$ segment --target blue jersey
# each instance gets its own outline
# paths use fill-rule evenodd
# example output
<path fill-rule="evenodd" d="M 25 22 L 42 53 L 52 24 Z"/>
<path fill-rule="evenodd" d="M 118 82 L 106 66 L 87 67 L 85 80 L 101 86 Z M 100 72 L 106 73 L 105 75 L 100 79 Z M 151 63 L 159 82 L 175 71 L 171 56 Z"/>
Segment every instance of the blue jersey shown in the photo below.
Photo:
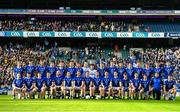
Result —
<path fill-rule="evenodd" d="M 51 78 L 45 78 L 44 81 L 45 79 L 45 83 L 47 87 L 50 87 L 52 84 L 53 79 Z"/>
<path fill-rule="evenodd" d="M 22 78 L 23 73 L 23 69 L 24 71 L 23 67 L 19 67 L 21 68 L 14 67 L 13 71 L 15 76 L 15 78 L 17 78 L 17 74 L 20 74 Z"/>
<path fill-rule="evenodd" d="M 162 68 L 158 67 L 160 68 L 153 68 L 153 72 L 155 73 L 159 73 L 159 74 L 161 78 Z"/>
<path fill-rule="evenodd" d="M 165 66 L 164 69 L 164 79 L 167 79 L 169 75 L 173 73 L 174 67 L 172 66 Z"/>
<path fill-rule="evenodd" d="M 22 88 L 24 82 L 23 78 L 19 78 L 21 79 L 14 79 L 13 83 L 16 87 L 21 88 Z"/>
<path fill-rule="evenodd" d="M 144 68 L 143 71 L 143 72 L 147 77 L 149 81 L 151 78 L 151 74 L 153 73 L 153 69 L 152 68 L 148 68 L 148 69 Z"/>
<path fill-rule="evenodd" d="M 126 73 L 128 77 L 130 80 L 134 78 L 134 74 L 133 76 L 134 73 L 134 69 L 132 68 L 126 68 L 125 71 L 126 69 Z"/>
<path fill-rule="evenodd" d="M 166 91 L 168 91 L 173 88 L 173 87 L 176 83 L 174 80 L 170 81 L 166 80 L 164 83 L 165 87 L 166 87 Z"/>
<path fill-rule="evenodd" d="M 51 66 L 47 67 L 47 71 L 51 74 L 51 78 L 54 78 L 56 75 L 56 67 L 49 67 Z"/>
<path fill-rule="evenodd" d="M 106 70 L 106 68 L 98 68 L 97 71 L 98 71 L 101 78 L 104 77 L 104 74 Z"/>
<path fill-rule="evenodd" d="M 117 68 L 117 70 L 119 78 L 121 78 L 122 80 L 123 76 L 124 71 L 125 73 L 125 68 L 124 67 L 122 68 Z"/>
<path fill-rule="evenodd" d="M 112 78 L 112 86 L 115 87 L 119 87 L 119 85 L 120 79 L 118 78 Z"/>
<path fill-rule="evenodd" d="M 58 76 L 60 77 L 56 77 L 54 78 L 56 86 L 61 86 L 63 80 L 63 76 Z"/>
<path fill-rule="evenodd" d="M 75 77 L 74 81 L 75 79 L 75 86 L 80 87 L 82 84 L 83 78 L 81 77 Z"/>
<path fill-rule="evenodd" d="M 145 92 L 148 91 L 149 91 L 150 80 L 143 80 L 142 78 L 141 83 L 141 85 Z"/>
<path fill-rule="evenodd" d="M 108 71 L 110 75 L 110 77 L 113 77 L 114 72 L 118 70 L 117 69 L 116 67 L 110 67 L 109 66 Z"/>
<path fill-rule="evenodd" d="M 46 70 L 47 72 L 46 66 L 39 66 L 35 69 L 42 75 L 42 78 L 45 78 L 46 76 Z"/>
<path fill-rule="evenodd" d="M 29 65 L 25 67 L 26 73 L 30 73 L 32 78 L 33 77 L 34 77 L 35 66 L 29 66 Z"/>
<path fill-rule="evenodd" d="M 77 71 L 80 71 L 81 75 L 83 74 L 83 69 L 81 68 L 75 68 L 75 73 L 77 73 Z"/>
<path fill-rule="evenodd" d="M 111 80 L 111 78 L 107 77 L 106 79 L 105 76 L 102 80 L 103 84 L 105 88 L 108 88 Z"/>
<path fill-rule="evenodd" d="M 129 86 L 129 79 L 122 79 L 121 81 L 122 85 L 124 88 L 128 88 Z"/>
<path fill-rule="evenodd" d="M 101 83 L 101 78 L 99 77 L 100 78 L 95 77 L 94 80 L 94 84 L 97 89 L 100 85 Z"/>
<path fill-rule="evenodd" d="M 141 79 L 142 78 L 142 74 L 143 70 L 142 68 L 134 68 L 134 71 L 138 73 L 138 78 Z"/>
<path fill-rule="evenodd" d="M 91 83 L 92 79 L 91 77 L 85 77 L 84 80 L 87 87 L 91 86 L 90 85 L 90 81 Z"/>
<path fill-rule="evenodd" d="M 63 68 L 56 68 L 57 71 L 60 71 L 62 76 L 65 77 L 65 69 Z"/>
<path fill-rule="evenodd" d="M 35 79 L 36 83 L 36 87 L 40 90 L 43 84 L 44 80 L 41 78 L 37 78 Z"/>
<path fill-rule="evenodd" d="M 72 78 L 68 77 L 70 78 L 66 77 L 64 79 L 66 88 L 67 87 L 71 87 L 72 85 Z"/>
<path fill-rule="evenodd" d="M 30 89 L 32 85 L 33 81 L 33 79 L 31 78 L 25 78 L 24 81 L 27 88 L 28 89 Z"/>
<path fill-rule="evenodd" d="M 154 78 L 152 78 L 151 82 L 151 86 L 155 89 L 160 91 L 161 89 L 162 81 L 160 77 L 156 78 L 155 76 Z"/>
<path fill-rule="evenodd" d="M 138 89 L 140 85 L 140 82 L 142 82 L 138 79 L 132 79 L 130 82 L 134 84 L 132 85 L 136 88 L 134 89 Z"/>
<path fill-rule="evenodd" d="M 70 68 L 70 67 L 66 69 L 66 72 L 70 72 L 72 78 L 74 78 L 76 73 L 76 69 L 74 68 Z"/>

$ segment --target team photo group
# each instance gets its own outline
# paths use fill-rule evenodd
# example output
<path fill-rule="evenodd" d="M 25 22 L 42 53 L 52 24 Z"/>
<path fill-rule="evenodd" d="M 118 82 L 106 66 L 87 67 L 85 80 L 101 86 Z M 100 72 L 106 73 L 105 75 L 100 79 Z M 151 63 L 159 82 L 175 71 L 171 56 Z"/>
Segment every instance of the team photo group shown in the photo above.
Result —
<path fill-rule="evenodd" d="M 153 66 L 148 63 L 143 63 L 140 61 L 136 61 L 135 63 L 119 61 L 110 60 L 109 63 L 101 62 L 94 64 L 90 64 L 86 62 L 81 63 L 73 61 L 66 62 L 60 61 L 56 63 L 52 61 L 46 64 L 44 60 L 40 60 L 39 66 L 34 66 L 31 59 L 28 64 L 22 66 L 22 61 L 17 61 L 16 65 L 13 69 L 14 79 L 12 86 L 13 86 L 13 91 L 14 99 L 127 99 L 131 100 L 133 99 L 137 100 L 139 99 L 144 100 L 153 99 L 158 100 L 162 99 L 169 100 L 175 100 L 176 92 L 176 83 L 173 77 L 174 72 L 174 68 L 168 60 L 162 67 L 159 62 L 153 64 L 155 65 Z"/>

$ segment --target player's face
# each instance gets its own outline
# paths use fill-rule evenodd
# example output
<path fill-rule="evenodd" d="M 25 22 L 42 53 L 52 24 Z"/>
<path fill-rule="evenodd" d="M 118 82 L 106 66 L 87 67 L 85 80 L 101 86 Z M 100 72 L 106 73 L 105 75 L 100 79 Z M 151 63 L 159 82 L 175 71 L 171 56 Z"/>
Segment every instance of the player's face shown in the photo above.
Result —
<path fill-rule="evenodd" d="M 119 63 L 119 67 L 123 67 L 123 63 Z"/>
<path fill-rule="evenodd" d="M 76 63 L 77 68 L 78 67 L 81 67 L 81 64 L 80 63 Z"/>
<path fill-rule="evenodd" d="M 159 77 L 159 73 L 155 73 L 155 77 Z"/>
<path fill-rule="evenodd" d="M 128 65 L 129 68 L 132 68 L 132 64 L 130 62 Z"/>
<path fill-rule="evenodd" d="M 55 66 L 54 63 L 50 63 L 50 66 L 53 67 Z"/>
<path fill-rule="evenodd" d="M 38 74 L 38 78 L 41 78 L 41 74 L 39 72 Z"/>
<path fill-rule="evenodd" d="M 50 77 L 50 73 L 48 73 L 46 75 L 48 79 Z"/>
<path fill-rule="evenodd" d="M 86 77 L 89 77 L 90 73 L 89 75 L 89 71 L 86 72 Z"/>
<path fill-rule="evenodd" d="M 158 67 L 159 67 L 159 63 L 156 63 L 155 66 Z"/>
<path fill-rule="evenodd" d="M 74 63 L 72 62 L 70 62 L 70 67 L 73 67 L 74 65 Z"/>
<path fill-rule="evenodd" d="M 147 76 L 145 75 L 143 75 L 143 79 L 146 80 L 147 78 Z"/>
<path fill-rule="evenodd" d="M 19 73 L 18 75 L 17 73 L 17 77 L 19 80 L 21 75 Z"/>
<path fill-rule="evenodd" d="M 172 76 L 168 76 L 168 80 L 170 81 L 173 80 Z"/>
<path fill-rule="evenodd" d="M 136 72 L 134 75 L 135 79 L 139 78 L 138 77 L 138 74 Z"/>
<path fill-rule="evenodd" d="M 148 68 L 149 68 L 149 64 L 146 64 L 145 67 Z"/>
<path fill-rule="evenodd" d="M 30 78 L 31 74 L 29 73 L 27 73 L 27 77 Z"/>
<path fill-rule="evenodd" d="M 141 65 L 139 61 L 137 64 L 138 67 L 141 67 Z"/>
<path fill-rule="evenodd" d="M 79 71 L 77 71 L 77 77 L 80 77 L 81 76 L 81 72 Z"/>
<path fill-rule="evenodd" d="M 114 64 L 111 60 L 110 65 L 110 66 L 114 66 Z"/>
<path fill-rule="evenodd" d="M 86 62 L 84 62 L 84 67 L 87 67 L 88 65 L 88 63 Z"/>
<path fill-rule="evenodd" d="M 108 72 L 105 72 L 105 77 L 108 77 Z"/>
<path fill-rule="evenodd" d="M 170 66 L 170 62 L 167 62 L 166 65 L 169 66 Z"/>
<path fill-rule="evenodd" d="M 123 74 L 125 80 L 126 78 L 127 80 L 127 76 L 126 73 Z"/>
<path fill-rule="evenodd" d="M 100 72 L 96 71 L 96 77 L 99 77 L 99 73 Z"/>
<path fill-rule="evenodd" d="M 56 71 L 56 76 L 60 76 L 60 71 Z"/>
<path fill-rule="evenodd" d="M 40 61 L 40 65 L 43 66 L 44 64 L 44 62 L 42 61 Z"/>
<path fill-rule="evenodd" d="M 70 72 L 67 72 L 67 77 L 70 77 L 71 76 Z"/>
<path fill-rule="evenodd" d="M 60 62 L 59 65 L 59 67 L 63 68 L 64 67 L 64 63 L 62 62 Z"/>
<path fill-rule="evenodd" d="M 114 77 L 118 77 L 118 73 L 116 72 L 114 72 Z"/>
<path fill-rule="evenodd" d="M 94 69 L 94 65 L 91 65 L 90 68 L 92 71 Z"/>
<path fill-rule="evenodd" d="M 100 63 L 100 68 L 103 68 L 104 66 L 104 64 L 102 63 Z"/>
<path fill-rule="evenodd" d="M 17 64 L 18 67 L 21 66 L 21 62 L 18 61 Z"/>
<path fill-rule="evenodd" d="M 30 60 L 29 65 L 32 66 L 33 64 L 32 60 L 31 62 Z"/>

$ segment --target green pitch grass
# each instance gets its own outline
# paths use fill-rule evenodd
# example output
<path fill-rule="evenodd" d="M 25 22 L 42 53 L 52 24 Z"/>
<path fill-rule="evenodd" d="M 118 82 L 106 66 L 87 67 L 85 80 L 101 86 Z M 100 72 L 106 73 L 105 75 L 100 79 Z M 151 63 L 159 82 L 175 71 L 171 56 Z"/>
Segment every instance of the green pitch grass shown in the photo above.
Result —
<path fill-rule="evenodd" d="M 8 96 L 0 95 L 0 112 L 180 112 L 180 97 L 177 98 L 176 101 L 163 101 L 165 100 L 158 101 L 150 100 L 146 101 L 140 100 L 76 100 L 78 99 L 70 100 L 48 99 L 44 100 L 12 100 L 12 96 Z"/>

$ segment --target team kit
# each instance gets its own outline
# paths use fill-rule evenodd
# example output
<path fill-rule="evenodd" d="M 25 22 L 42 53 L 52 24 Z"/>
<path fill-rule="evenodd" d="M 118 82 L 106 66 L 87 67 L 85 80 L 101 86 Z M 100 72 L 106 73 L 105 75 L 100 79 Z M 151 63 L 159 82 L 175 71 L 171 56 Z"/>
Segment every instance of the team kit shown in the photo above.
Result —
<path fill-rule="evenodd" d="M 16 66 L 14 67 L 13 72 L 15 78 L 12 85 L 13 87 L 13 99 L 59 99 L 126 99 L 133 100 L 131 99 L 139 100 L 137 99 L 146 100 L 151 99 L 160 100 L 162 96 L 166 100 L 175 100 L 176 92 L 176 83 L 173 77 L 174 67 L 168 62 L 161 68 L 157 62 L 154 67 L 150 67 L 149 63 L 145 63 L 143 69 L 140 62 L 137 62 L 135 68 L 132 63 L 129 63 L 125 66 L 123 62 L 119 62 L 115 64 L 116 62 L 110 61 L 108 67 L 101 61 L 97 66 L 94 64 L 88 64 L 88 62 L 84 62 L 83 64 L 77 63 L 70 61 L 66 67 L 64 62 L 60 62 L 57 67 L 54 62 L 50 62 L 49 66 L 46 66 L 44 62 L 40 61 L 40 66 L 34 66 L 31 60 L 28 65 L 22 67 L 20 61 L 18 61 Z"/>

